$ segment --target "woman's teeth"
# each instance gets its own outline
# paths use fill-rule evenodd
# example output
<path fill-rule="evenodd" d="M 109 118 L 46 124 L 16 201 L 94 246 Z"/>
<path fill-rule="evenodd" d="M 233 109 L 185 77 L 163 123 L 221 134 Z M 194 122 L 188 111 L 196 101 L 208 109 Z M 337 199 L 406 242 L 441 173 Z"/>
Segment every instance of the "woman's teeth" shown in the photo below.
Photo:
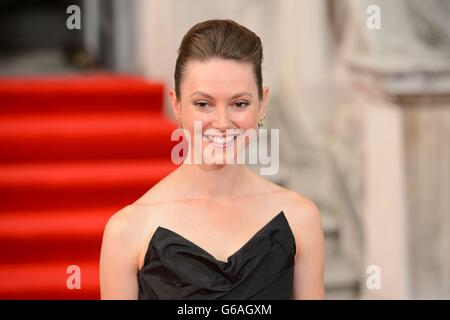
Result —
<path fill-rule="evenodd" d="M 214 136 L 210 136 L 204 135 L 204 137 L 208 139 L 210 141 L 218 145 L 226 145 L 228 144 L 236 138 L 236 136 L 234 135 L 224 137 Z"/>

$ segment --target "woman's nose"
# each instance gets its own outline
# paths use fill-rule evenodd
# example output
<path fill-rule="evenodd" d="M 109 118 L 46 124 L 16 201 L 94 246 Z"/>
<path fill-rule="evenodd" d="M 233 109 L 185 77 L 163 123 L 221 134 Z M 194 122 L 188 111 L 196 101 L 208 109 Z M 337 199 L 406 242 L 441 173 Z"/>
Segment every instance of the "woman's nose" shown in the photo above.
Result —
<path fill-rule="evenodd" d="M 216 114 L 215 113 L 214 125 L 217 129 L 224 130 L 228 128 L 230 128 L 230 118 L 228 112 L 229 111 L 225 108 L 218 108 Z"/>

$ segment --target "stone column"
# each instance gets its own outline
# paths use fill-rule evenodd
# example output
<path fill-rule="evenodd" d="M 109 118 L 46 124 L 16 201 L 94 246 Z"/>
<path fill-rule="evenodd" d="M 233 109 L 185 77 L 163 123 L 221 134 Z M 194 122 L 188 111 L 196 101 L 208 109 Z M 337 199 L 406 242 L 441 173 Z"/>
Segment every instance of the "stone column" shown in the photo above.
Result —
<path fill-rule="evenodd" d="M 365 121 L 365 187 L 364 226 L 365 240 L 364 251 L 365 267 L 376 264 L 381 269 L 381 288 L 372 290 L 365 286 L 366 275 L 362 271 L 363 298 L 403 299 L 410 298 L 450 298 L 449 258 L 450 246 L 449 160 L 450 130 L 450 29 L 446 18 L 450 13 L 450 3 L 442 1 L 373 1 L 347 0 L 347 25 L 342 40 L 343 47 L 341 65 L 348 87 L 362 97 L 360 105 Z M 379 6 L 381 10 L 381 30 L 371 30 L 365 27 L 366 9 L 369 4 Z"/>

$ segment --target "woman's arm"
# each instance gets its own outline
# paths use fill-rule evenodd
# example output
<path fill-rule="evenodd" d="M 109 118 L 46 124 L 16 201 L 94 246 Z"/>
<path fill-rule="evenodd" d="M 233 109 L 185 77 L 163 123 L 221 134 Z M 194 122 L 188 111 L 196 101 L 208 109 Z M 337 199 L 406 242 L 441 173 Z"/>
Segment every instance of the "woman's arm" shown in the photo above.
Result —
<path fill-rule="evenodd" d="M 313 202 L 303 197 L 299 197 L 294 207 L 293 216 L 295 216 L 295 229 L 294 234 L 297 240 L 297 252 L 294 271 L 294 286 L 293 299 L 324 299 L 324 237 L 319 210 Z"/>
<path fill-rule="evenodd" d="M 134 300 L 138 299 L 137 267 L 137 257 L 138 255 L 136 241 L 133 235 L 132 226 L 127 216 L 126 208 L 119 211 L 109 218 L 104 230 L 100 258 L 100 291 L 102 300 L 120 299 L 123 300 Z"/>

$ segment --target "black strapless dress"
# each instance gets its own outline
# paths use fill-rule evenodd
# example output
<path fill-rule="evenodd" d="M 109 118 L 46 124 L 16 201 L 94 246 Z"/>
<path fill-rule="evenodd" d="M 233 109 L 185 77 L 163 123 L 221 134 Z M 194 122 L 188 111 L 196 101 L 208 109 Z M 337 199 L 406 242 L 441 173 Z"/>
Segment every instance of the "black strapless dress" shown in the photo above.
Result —
<path fill-rule="evenodd" d="M 209 300 L 222 299 L 234 299 L 238 300 L 255 299 L 287 300 L 292 299 L 294 266 L 296 248 L 294 236 L 283 211 L 281 211 L 248 240 L 242 247 L 228 258 L 227 262 L 218 260 L 205 250 L 194 243 L 173 231 L 162 227 L 158 227 L 151 238 L 144 260 L 144 265 L 138 272 L 139 300 L 160 299 L 205 299 Z"/>

